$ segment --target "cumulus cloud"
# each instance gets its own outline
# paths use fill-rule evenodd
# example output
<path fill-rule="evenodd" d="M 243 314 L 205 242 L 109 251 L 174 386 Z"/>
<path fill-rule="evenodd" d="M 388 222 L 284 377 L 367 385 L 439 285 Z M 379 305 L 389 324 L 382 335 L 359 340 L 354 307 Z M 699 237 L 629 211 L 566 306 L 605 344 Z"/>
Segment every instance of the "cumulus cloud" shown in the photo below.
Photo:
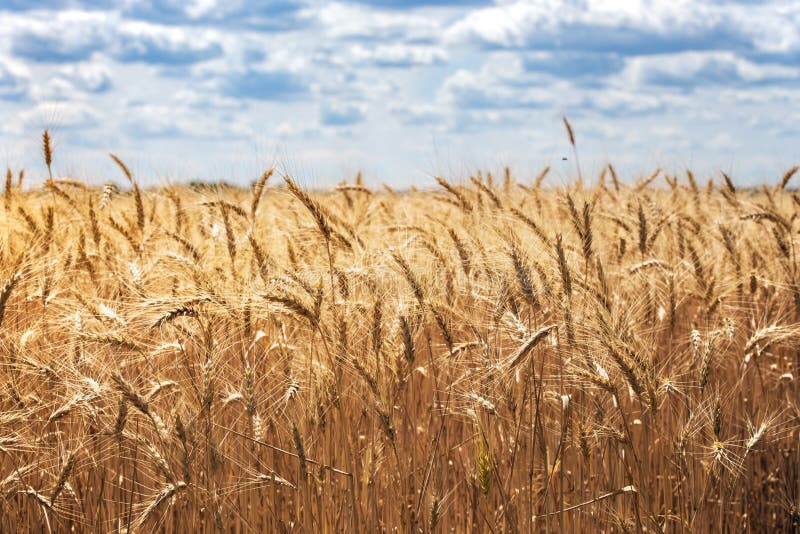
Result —
<path fill-rule="evenodd" d="M 223 53 L 223 49 L 220 43 L 209 36 L 208 32 L 179 28 L 167 27 L 137 22 L 132 22 L 123 25 L 112 45 L 112 53 L 116 59 L 124 62 L 133 61 L 139 61 L 151 64 L 182 65 L 191 64 L 220 57 Z"/>
<path fill-rule="evenodd" d="M 668 108 L 680 107 L 674 96 L 666 95 L 657 91 L 647 91 L 640 88 L 622 87 L 610 87 L 600 91 L 590 91 L 583 94 L 578 105 L 571 106 L 571 110 L 582 110 L 598 112 L 603 116 L 614 119 L 636 116 L 655 116 L 661 113 L 666 113 Z"/>
<path fill-rule="evenodd" d="M 447 112 L 440 106 L 429 104 L 420 104 L 392 103 L 388 109 L 390 113 L 404 124 L 410 126 L 425 126 L 444 123 L 447 118 Z"/>
<path fill-rule="evenodd" d="M 788 82 L 800 80 L 800 67 L 791 67 L 778 64 L 760 64 L 737 56 L 732 52 L 686 52 L 667 56 L 644 56 L 630 59 L 625 72 L 641 84 L 687 88 L 712 85 L 726 85 L 731 86 Z"/>
<path fill-rule="evenodd" d="M 112 70 L 104 64 L 93 62 L 82 63 L 65 65 L 52 72 L 50 76 L 43 80 L 36 80 L 31 82 L 29 95 L 33 100 L 42 101 L 66 101 L 78 99 L 83 95 L 96 95 L 112 90 Z"/>
<path fill-rule="evenodd" d="M 5 31 L 11 31 L 11 52 L 19 58 L 36 62 L 67 63 L 88 59 L 93 53 L 108 46 L 113 21 L 103 14 L 78 11 L 64 11 L 51 16 L 40 13 L 28 17 L 22 16 L 8 17 L 9 28 Z"/>
<path fill-rule="evenodd" d="M 439 92 L 439 97 L 442 102 L 450 105 L 457 109 L 504 109 L 542 108 L 553 104 L 556 98 L 563 98 L 568 92 L 563 92 L 563 84 L 557 92 L 555 87 L 559 82 L 548 73 L 540 70 L 527 68 L 524 59 L 512 54 L 504 53 L 495 53 L 490 56 L 480 69 L 460 69 L 450 76 L 443 82 Z"/>
<path fill-rule="evenodd" d="M 0 99 L 19 99 L 26 93 L 30 80 L 30 72 L 24 65 L 17 61 L 0 56 Z"/>
<path fill-rule="evenodd" d="M 304 11 L 309 3 L 301 0 L 195 0 L 190 2 L 179 0 L 136 0 L 124 3 L 122 10 L 127 17 L 154 22 L 175 24 L 188 23 L 195 25 L 204 24 L 214 24 L 232 28 L 249 28 L 274 31 L 285 31 L 305 25 Z"/>
<path fill-rule="evenodd" d="M 800 45 L 800 35 L 797 30 L 800 17 L 800 7 L 796 3 L 778 2 L 729 4 L 688 0 L 621 2 L 617 0 L 555 1 L 518 0 L 474 11 L 447 28 L 446 40 L 455 43 L 471 43 L 490 48 L 603 51 L 632 55 L 681 52 L 691 50 L 734 49 L 752 53 L 796 54 Z"/>
<path fill-rule="evenodd" d="M 11 25 L 6 31 L 10 34 L 11 52 L 21 59 L 35 62 L 69 64 L 87 60 L 98 53 L 110 56 L 121 62 L 140 62 L 159 65 L 187 65 L 220 57 L 223 53 L 223 47 L 214 30 L 157 24 L 133 20 L 120 19 L 115 13 L 102 13 L 95 11 L 65 11 L 52 16 L 39 12 L 26 16 L 17 14 L 8 18 Z"/>
<path fill-rule="evenodd" d="M 83 130 L 97 126 L 102 120 L 104 115 L 90 104 L 82 102 L 63 102 L 43 101 L 19 114 L 20 124 L 26 126 L 57 128 L 60 131 Z"/>
<path fill-rule="evenodd" d="M 84 63 L 66 66 L 61 69 L 61 74 L 72 82 L 75 88 L 79 90 L 91 93 L 100 93 L 108 91 L 112 88 L 112 71 L 109 66 L 98 62 Z"/>
<path fill-rule="evenodd" d="M 329 51 L 331 62 L 342 65 L 371 65 L 376 67 L 399 68 L 406 68 L 418 66 L 426 66 L 442 64 L 448 60 L 448 52 L 443 48 L 438 46 L 420 45 L 400 43 L 388 44 L 380 44 L 372 46 L 356 43 L 342 51 Z"/>
<path fill-rule="evenodd" d="M 621 71 L 625 66 L 625 59 L 619 54 L 611 52 L 596 52 L 592 51 L 584 52 L 567 51 L 561 52 L 549 51 L 545 52 L 533 52 L 523 55 L 522 64 L 525 73 L 543 73 L 557 77 L 575 80 L 582 83 L 595 85 L 607 77 Z"/>
<path fill-rule="evenodd" d="M 369 9 L 353 4 L 332 3 L 323 5 L 312 12 L 315 21 L 328 37 L 336 39 L 356 39 L 386 41 L 425 42 L 436 42 L 443 31 L 444 21 L 424 15 L 413 13 L 395 13 Z"/>
<path fill-rule="evenodd" d="M 366 106 L 360 104 L 348 103 L 327 103 L 322 106 L 320 113 L 320 123 L 327 126 L 350 126 L 364 121 L 366 117 Z"/>
<path fill-rule="evenodd" d="M 289 71 L 281 70 L 266 71 L 256 70 L 245 70 L 245 71 L 230 73 L 222 83 L 222 91 L 227 97 L 272 101 L 282 101 L 300 99 L 308 93 L 308 84 L 298 75 Z"/>
<path fill-rule="evenodd" d="M 193 133 L 192 128 L 193 124 L 180 109 L 166 105 L 145 105 L 133 105 L 128 109 L 132 112 L 123 119 L 122 126 L 129 134 L 136 136 L 143 136 L 151 138 L 165 138 L 179 136 L 187 136 Z"/>

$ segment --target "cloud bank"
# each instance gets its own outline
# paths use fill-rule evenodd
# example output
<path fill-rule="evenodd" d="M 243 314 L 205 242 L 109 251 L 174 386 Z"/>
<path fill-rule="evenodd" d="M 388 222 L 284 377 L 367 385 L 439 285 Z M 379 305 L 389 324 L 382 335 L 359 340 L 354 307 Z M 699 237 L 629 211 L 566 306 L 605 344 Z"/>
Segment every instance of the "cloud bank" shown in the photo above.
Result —
<path fill-rule="evenodd" d="M 575 126 L 585 174 L 594 172 L 610 160 L 631 178 L 659 166 L 678 173 L 688 166 L 710 176 L 722 169 L 743 184 L 774 179 L 800 157 L 800 6 L 790 1 L 504 0 L 444 0 L 323 2 L 318 0 L 220 1 L 135 0 L 12 2 L 1 3 L 0 50 L 0 147 L 8 165 L 38 168 L 38 134 L 49 127 L 57 140 L 58 172 L 103 182 L 113 170 L 104 157 L 109 149 L 125 157 L 144 181 L 204 179 L 246 183 L 272 164 L 312 185 L 330 184 L 364 170 L 365 179 L 397 186 L 430 184 L 433 174 L 466 175 L 478 168 L 511 165 L 523 179 L 545 165 L 553 165 L 555 180 L 567 180 L 575 171 L 560 119 L 565 113 Z"/>

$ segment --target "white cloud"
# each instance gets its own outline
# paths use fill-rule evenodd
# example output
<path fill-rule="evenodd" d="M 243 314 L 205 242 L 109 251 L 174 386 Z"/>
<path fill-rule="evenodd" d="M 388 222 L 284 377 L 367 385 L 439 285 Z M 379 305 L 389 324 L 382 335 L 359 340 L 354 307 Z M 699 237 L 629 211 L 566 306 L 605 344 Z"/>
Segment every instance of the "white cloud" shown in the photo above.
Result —
<path fill-rule="evenodd" d="M 460 69 L 446 79 L 442 84 L 439 93 L 439 100 L 455 109 L 510 109 L 539 108 L 553 105 L 559 102 L 572 101 L 567 84 L 536 72 L 530 73 L 524 72 L 520 58 L 503 53 L 497 53 L 490 56 L 481 68 L 476 70 Z"/>
<path fill-rule="evenodd" d="M 413 126 L 416 125 L 426 125 L 443 124 L 448 116 L 447 110 L 442 106 L 430 104 L 419 104 L 393 103 L 388 106 L 388 110 L 392 115 L 396 117 L 404 124 Z"/>
<path fill-rule="evenodd" d="M 399 39 L 407 41 L 436 41 L 441 34 L 442 28 L 442 22 L 423 15 L 381 11 L 362 6 L 338 3 L 330 3 L 309 11 L 322 29 L 328 38 L 339 39 L 351 39 L 355 38 L 385 40 L 390 39 L 394 40 Z"/>
<path fill-rule="evenodd" d="M 487 46 L 516 48 L 597 50 L 612 47 L 630 54 L 674 51 L 736 46 L 766 53 L 797 53 L 800 48 L 800 6 L 797 2 L 779 1 L 735 5 L 692 0 L 674 0 L 670 2 L 655 0 L 517 0 L 474 11 L 449 26 L 445 34 L 447 43 L 475 43 Z"/>
<path fill-rule="evenodd" d="M 120 24 L 111 47 L 112 55 L 123 61 L 140 61 L 153 64 L 190 64 L 215 58 L 223 55 L 223 49 L 216 31 L 204 29 L 159 25 L 146 22 L 127 21 Z"/>
<path fill-rule="evenodd" d="M 358 65 L 369 64 L 379 67 L 392 67 L 405 68 L 415 66 L 427 66 L 445 63 L 449 57 L 447 51 L 443 47 L 424 45 L 412 45 L 401 43 L 370 45 L 357 43 L 345 48 L 345 52 L 334 55 L 333 62 L 342 65 Z"/>
<path fill-rule="evenodd" d="M 732 52 L 686 52 L 667 55 L 645 56 L 630 58 L 622 77 L 641 85 L 651 84 L 684 87 L 702 86 L 711 84 L 734 85 L 742 83 L 749 84 L 800 79 L 800 67 L 791 67 L 778 64 L 761 64 L 739 57 Z"/>
<path fill-rule="evenodd" d="M 101 13 L 69 10 L 58 12 L 40 12 L 21 14 L 4 14 L 4 23 L 1 31 L 14 54 L 26 60 L 46 62 L 67 62 L 78 61 L 88 58 L 91 54 L 107 45 L 118 19 L 113 13 Z"/>
<path fill-rule="evenodd" d="M 190 18 L 195 19 L 200 18 L 213 12 L 221 8 L 220 2 L 217 0 L 195 0 L 184 9 L 186 13 Z"/>
<path fill-rule="evenodd" d="M 138 61 L 155 64 L 189 64 L 214 58 L 224 53 L 218 31 L 212 29 L 167 25 L 121 18 L 118 13 L 111 11 L 107 12 L 69 10 L 58 12 L 37 11 L 30 13 L 4 14 L 4 26 L 0 31 L 0 35 L 8 40 L 12 52 L 19 57 L 29 61 L 47 63 L 71 63 L 85 60 L 99 52 L 122 61 Z"/>
<path fill-rule="evenodd" d="M 46 101 L 38 104 L 33 107 L 22 112 L 19 116 L 19 126 L 26 128 L 32 127 L 41 129 L 48 128 L 62 130 L 72 130 L 96 127 L 102 120 L 104 115 L 91 105 L 83 102 L 66 102 Z"/>
<path fill-rule="evenodd" d="M 611 88 L 602 91 L 589 91 L 585 97 L 585 105 L 599 112 L 615 117 L 639 114 L 656 113 L 665 111 L 671 99 L 668 95 L 633 90 L 623 87 Z"/>
<path fill-rule="evenodd" d="M 88 92 L 95 93 L 110 89 L 112 81 L 112 69 L 106 64 L 99 62 L 91 62 L 65 66 L 60 71 L 66 78 L 70 79 L 76 88 Z"/>
<path fill-rule="evenodd" d="M 110 90 L 112 86 L 112 71 L 108 66 L 98 62 L 90 62 L 65 65 L 49 73 L 48 77 L 42 80 L 35 80 L 31 82 L 31 86 L 28 96 L 35 101 L 64 101 L 85 99 L 89 95 L 95 95 Z"/>
<path fill-rule="evenodd" d="M 5 98 L 18 98 L 24 95 L 27 90 L 30 80 L 30 70 L 22 63 L 11 58 L 0 56 L 0 99 Z"/>
<path fill-rule="evenodd" d="M 362 122 L 366 119 L 367 106 L 363 104 L 348 102 L 327 102 L 323 104 L 320 113 L 320 123 L 327 126 L 339 127 L 340 126 L 351 126 Z"/>

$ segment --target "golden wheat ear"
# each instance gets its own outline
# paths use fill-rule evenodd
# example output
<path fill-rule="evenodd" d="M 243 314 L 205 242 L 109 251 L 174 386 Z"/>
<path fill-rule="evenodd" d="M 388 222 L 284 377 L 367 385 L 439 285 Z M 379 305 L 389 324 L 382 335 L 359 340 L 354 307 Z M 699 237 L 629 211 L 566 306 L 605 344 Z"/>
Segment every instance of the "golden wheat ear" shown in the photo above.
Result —
<path fill-rule="evenodd" d="M 51 139 L 49 131 L 45 129 L 42 135 L 42 151 L 45 163 L 47 167 L 48 173 L 48 180 L 53 181 L 52 164 L 52 156 L 53 156 Z"/>

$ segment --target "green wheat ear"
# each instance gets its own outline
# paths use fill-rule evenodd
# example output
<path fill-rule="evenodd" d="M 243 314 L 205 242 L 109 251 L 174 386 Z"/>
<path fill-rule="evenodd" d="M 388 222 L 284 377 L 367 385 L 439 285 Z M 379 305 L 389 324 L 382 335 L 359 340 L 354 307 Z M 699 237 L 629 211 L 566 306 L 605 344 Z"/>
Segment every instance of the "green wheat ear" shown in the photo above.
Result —
<path fill-rule="evenodd" d="M 481 491 L 484 495 L 488 495 L 490 491 L 491 487 L 492 456 L 485 439 L 480 432 L 477 437 L 476 452 L 476 465 L 478 485 Z"/>

